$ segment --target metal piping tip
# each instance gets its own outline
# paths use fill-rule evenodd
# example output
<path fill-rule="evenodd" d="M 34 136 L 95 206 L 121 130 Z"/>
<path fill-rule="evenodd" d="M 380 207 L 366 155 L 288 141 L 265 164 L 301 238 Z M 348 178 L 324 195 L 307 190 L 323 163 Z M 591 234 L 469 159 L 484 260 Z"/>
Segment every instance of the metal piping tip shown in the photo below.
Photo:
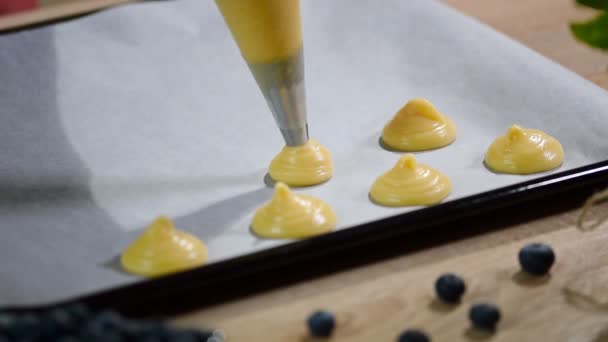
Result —
<path fill-rule="evenodd" d="M 272 112 L 276 123 L 282 135 L 286 145 L 291 146 L 296 146 L 304 144 L 309 140 L 309 136 L 306 109 L 306 102 L 303 59 L 303 52 L 301 48 L 295 55 L 274 62 L 249 64 L 250 69 Z"/>
<path fill-rule="evenodd" d="M 282 129 L 280 130 L 285 142 L 289 146 L 295 146 L 302 145 L 307 143 L 309 139 L 308 128 L 307 125 L 303 128 L 294 128 Z"/>

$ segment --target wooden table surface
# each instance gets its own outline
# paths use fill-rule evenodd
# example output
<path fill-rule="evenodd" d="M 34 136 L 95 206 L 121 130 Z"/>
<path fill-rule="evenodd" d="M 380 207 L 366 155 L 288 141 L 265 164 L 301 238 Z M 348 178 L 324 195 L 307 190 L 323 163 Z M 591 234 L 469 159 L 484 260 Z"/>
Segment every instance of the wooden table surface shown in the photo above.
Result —
<path fill-rule="evenodd" d="M 608 341 L 608 229 L 608 224 L 603 224 L 593 231 L 584 232 L 576 228 L 575 223 L 579 210 L 572 210 L 510 227 L 506 229 L 466 238 L 299 284 L 277 289 L 243 299 L 175 317 L 174 323 L 189 326 L 212 326 L 223 330 L 231 341 L 316 341 L 308 336 L 305 325 L 306 318 L 313 310 L 326 309 L 337 315 L 337 328 L 331 341 L 393 341 L 404 328 L 418 328 L 427 331 L 434 341 Z M 444 0 L 450 5 L 482 21 L 601 86 L 608 89 L 608 56 L 575 42 L 568 30 L 568 21 L 589 18 L 594 12 L 575 7 L 572 0 Z M 54 19 L 129 1 L 125 0 L 87 0 L 53 6 L 9 18 L 0 18 L 0 29 L 32 23 L 47 18 Z M 517 251 L 528 242 L 544 242 L 553 245 L 557 259 L 550 276 L 535 280 L 518 271 Z M 454 306 L 441 305 L 434 298 L 433 285 L 436 278 L 443 272 L 454 272 L 463 276 L 467 283 L 467 291 L 461 304 Z M 503 317 L 495 334 L 485 334 L 471 329 L 467 316 L 470 305 L 479 302 L 492 302 L 500 307 Z M 592 216 L 608 211 L 608 203 L 596 207 Z"/>

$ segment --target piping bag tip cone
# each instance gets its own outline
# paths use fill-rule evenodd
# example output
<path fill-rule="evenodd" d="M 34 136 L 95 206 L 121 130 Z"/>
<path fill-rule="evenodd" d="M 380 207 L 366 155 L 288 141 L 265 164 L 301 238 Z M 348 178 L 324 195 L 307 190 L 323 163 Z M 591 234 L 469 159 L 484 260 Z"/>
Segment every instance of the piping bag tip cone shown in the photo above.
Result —
<path fill-rule="evenodd" d="M 303 53 L 302 28 L 300 10 L 300 0 L 216 0 L 217 5 L 221 12 L 243 57 L 247 63 L 273 115 L 279 129 L 287 146 L 296 146 L 305 144 L 309 139 L 306 110 Z"/>

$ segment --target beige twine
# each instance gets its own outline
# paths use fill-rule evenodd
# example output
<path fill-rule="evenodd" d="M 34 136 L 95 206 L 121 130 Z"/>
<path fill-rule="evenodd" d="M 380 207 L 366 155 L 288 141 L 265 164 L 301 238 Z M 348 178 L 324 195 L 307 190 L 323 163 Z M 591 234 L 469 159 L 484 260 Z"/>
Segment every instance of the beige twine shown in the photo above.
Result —
<path fill-rule="evenodd" d="M 591 210 L 593 206 L 608 199 L 608 188 L 591 196 L 585 203 L 578 217 L 577 226 L 582 230 L 592 230 L 600 226 L 604 221 L 608 220 L 608 211 L 602 214 L 599 214 L 597 220 L 594 222 L 590 222 L 591 224 L 585 227 L 585 217 L 590 210 Z"/>

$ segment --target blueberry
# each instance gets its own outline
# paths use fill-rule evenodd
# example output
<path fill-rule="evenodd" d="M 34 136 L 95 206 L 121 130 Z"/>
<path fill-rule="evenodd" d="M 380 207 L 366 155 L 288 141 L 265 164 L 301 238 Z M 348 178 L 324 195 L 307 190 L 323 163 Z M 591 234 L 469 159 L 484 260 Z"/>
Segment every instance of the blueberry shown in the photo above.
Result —
<path fill-rule="evenodd" d="M 55 330 L 63 332 L 72 332 L 76 330 L 79 326 L 79 322 L 75 320 L 69 312 L 62 307 L 58 307 L 53 309 L 49 311 L 41 317 L 43 328 L 46 334 L 51 333 L 52 330 Z"/>
<path fill-rule="evenodd" d="M 123 342 L 126 340 L 125 339 L 122 334 L 118 331 L 114 331 L 110 330 L 111 331 L 105 331 L 103 334 L 103 338 L 104 342 Z"/>
<path fill-rule="evenodd" d="M 167 341 L 176 342 L 199 342 L 198 336 L 194 334 L 189 331 L 171 330 L 168 330 L 164 335 L 164 339 Z M 205 340 L 201 340 L 206 342 L 206 338 Z"/>
<path fill-rule="evenodd" d="M 139 323 L 140 332 L 142 336 L 151 337 L 158 337 L 162 338 L 165 334 L 170 333 L 170 328 L 165 325 L 161 322 L 151 321 L 145 321 Z"/>
<path fill-rule="evenodd" d="M 111 330 L 105 329 L 99 324 L 95 324 L 93 325 L 88 325 L 84 328 L 79 336 L 81 340 L 89 342 L 123 342 L 126 340 L 121 333 L 115 330 Z"/>
<path fill-rule="evenodd" d="M 152 336 L 146 336 L 148 337 L 144 337 L 136 341 L 139 342 L 165 342 L 165 341 L 162 337 L 156 336 L 158 337 Z"/>
<path fill-rule="evenodd" d="M 435 284 L 435 289 L 438 297 L 443 301 L 449 303 L 454 303 L 458 302 L 464 293 L 466 288 L 463 279 L 457 275 L 448 273 L 440 276 L 437 280 Z"/>
<path fill-rule="evenodd" d="M 155 321 L 145 321 L 123 320 L 121 326 L 121 332 L 126 341 L 136 341 L 138 342 L 143 341 L 147 342 L 164 341 L 170 341 L 177 340 L 189 341 L 190 337 L 183 337 L 187 334 L 181 334 L 164 323 Z M 196 335 L 188 332 L 189 336 L 193 336 L 195 342 L 199 342 Z M 207 341 L 205 339 L 201 341 Z"/>
<path fill-rule="evenodd" d="M 108 320 L 106 316 L 101 316 L 101 318 L 97 317 L 91 320 L 81 329 L 80 334 L 81 339 L 87 341 L 105 341 L 111 339 L 116 339 L 115 335 L 122 337 L 122 334 L 119 333 L 116 323 L 112 320 Z"/>
<path fill-rule="evenodd" d="M 325 311 L 317 311 L 308 318 L 307 323 L 311 335 L 318 337 L 329 337 L 332 333 L 335 326 L 335 320 L 334 315 L 330 313 Z"/>
<path fill-rule="evenodd" d="M 40 324 L 39 324 L 41 336 L 46 339 L 50 340 L 55 338 L 62 333 L 62 329 L 60 325 L 51 317 L 50 313 L 43 313 L 40 318 Z"/>
<path fill-rule="evenodd" d="M 91 313 L 87 306 L 83 304 L 78 303 L 74 303 L 69 305 L 65 307 L 66 312 L 71 316 L 73 320 L 78 322 L 80 323 L 84 322 L 90 317 Z"/>
<path fill-rule="evenodd" d="M 213 336 L 213 332 L 203 330 L 187 329 L 183 329 L 181 330 L 173 330 L 168 334 L 176 337 L 175 341 L 186 342 L 184 341 L 201 342 L 207 342 Z M 174 341 L 172 338 L 170 341 Z"/>
<path fill-rule="evenodd" d="M 397 341 L 400 342 L 430 342 L 430 338 L 423 332 L 419 330 L 410 329 L 405 331 L 398 337 Z"/>
<path fill-rule="evenodd" d="M 474 327 L 479 329 L 493 331 L 501 317 L 499 309 L 495 306 L 491 304 L 477 304 L 472 306 L 469 315 Z"/>
<path fill-rule="evenodd" d="M 135 321 L 129 321 L 125 320 L 121 326 L 121 332 L 123 336 L 129 341 L 138 341 L 142 339 L 145 335 L 144 331 L 139 323 Z"/>
<path fill-rule="evenodd" d="M 74 336 L 70 335 L 67 335 L 59 337 L 55 339 L 54 340 L 54 341 L 59 342 L 79 342 L 84 341 Z"/>
<path fill-rule="evenodd" d="M 16 318 L 13 324 L 9 329 L 8 334 L 14 338 L 19 339 L 34 339 L 38 337 L 40 333 L 39 326 L 40 321 L 37 315 L 30 313 L 24 313 L 16 316 Z"/>
<path fill-rule="evenodd" d="M 90 342 L 104 341 L 104 333 L 105 333 L 101 326 L 97 324 L 87 324 L 81 331 L 79 335 L 81 339 L 85 341 Z"/>
<path fill-rule="evenodd" d="M 16 316 L 8 313 L 0 313 L 0 334 L 1 334 L 8 331 L 12 327 L 16 320 Z"/>
<path fill-rule="evenodd" d="M 92 318 L 92 322 L 101 326 L 105 330 L 115 330 L 120 328 L 122 322 L 122 318 L 116 313 L 112 311 L 102 311 L 96 315 Z"/>
<path fill-rule="evenodd" d="M 540 276 L 546 274 L 555 262 L 555 255 L 551 247 L 545 244 L 533 243 L 523 247 L 520 251 L 518 256 L 520 265 L 523 270 L 530 274 Z"/>

